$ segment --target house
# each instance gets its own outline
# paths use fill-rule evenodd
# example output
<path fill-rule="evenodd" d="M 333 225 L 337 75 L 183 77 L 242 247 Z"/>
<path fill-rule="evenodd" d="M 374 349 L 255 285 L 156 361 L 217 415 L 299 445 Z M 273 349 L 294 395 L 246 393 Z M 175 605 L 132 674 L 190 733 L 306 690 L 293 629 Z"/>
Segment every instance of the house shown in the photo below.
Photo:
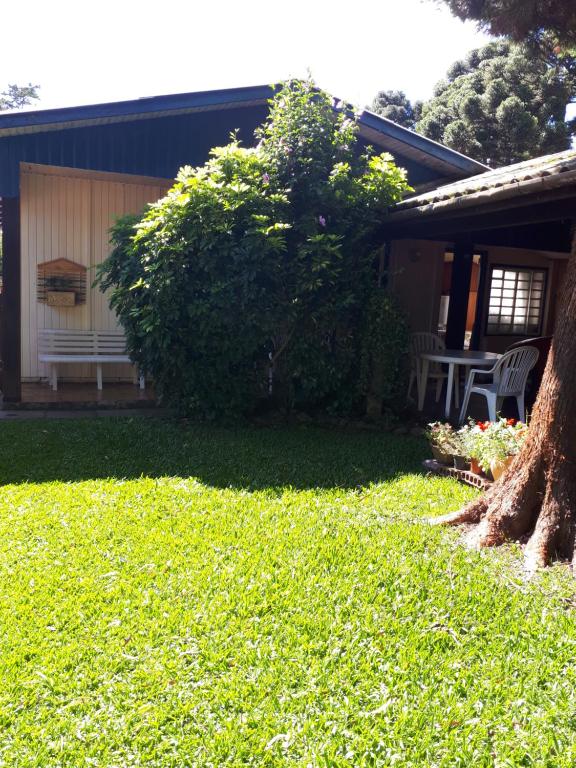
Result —
<path fill-rule="evenodd" d="M 118 323 L 104 296 L 91 286 L 95 268 L 109 253 L 108 230 L 119 215 L 138 211 L 167 191 L 180 165 L 204 163 L 211 147 L 226 143 L 232 130 L 248 145 L 265 117 L 273 90 L 269 85 L 256 87 L 173 95 L 72 108 L 0 115 L 0 204 L 3 238 L 3 279 L 1 333 L 2 389 L 5 402 L 25 401 L 31 388 L 47 378 L 48 370 L 39 359 L 38 341 L 45 329 L 112 331 Z M 365 110 L 358 119 L 360 140 L 392 153 L 398 164 L 406 168 L 415 193 L 394 207 L 381 229 L 386 248 L 389 282 L 408 313 L 413 330 L 442 331 L 450 348 L 471 347 L 500 352 L 517 339 L 552 333 L 558 292 L 569 252 L 571 223 L 576 217 L 576 153 L 571 151 L 494 171 L 473 160 Z M 77 382 L 94 382 L 93 364 L 66 365 L 65 378 Z M 107 381 L 130 381 L 131 367 L 121 363 L 104 367 Z"/>
<path fill-rule="evenodd" d="M 46 365 L 39 360 L 38 340 L 44 329 L 96 330 L 111 331 L 118 326 L 104 296 L 91 287 L 95 268 L 108 254 L 108 232 L 117 216 L 139 210 L 165 193 L 182 164 L 203 164 L 211 147 L 225 144 L 234 130 L 247 145 L 253 140 L 253 131 L 264 120 L 274 88 L 267 86 L 171 95 L 98 105 L 0 115 L 0 191 L 3 239 L 3 280 L 1 333 L 2 389 L 5 402 L 20 402 L 30 385 L 47 377 Z M 375 145 L 378 150 L 391 152 L 408 173 L 410 183 L 419 193 L 482 172 L 486 166 L 365 110 L 359 118 L 359 140 Z M 94 381 L 93 364 L 67 365 L 64 374 L 73 381 Z M 105 366 L 105 378 L 116 381 L 131 380 L 131 368 L 124 364 Z"/>
<path fill-rule="evenodd" d="M 389 270 L 391 286 L 400 299 L 410 319 L 413 331 L 442 331 L 448 348 L 461 349 L 466 346 L 485 351 L 502 352 L 513 343 L 526 338 L 552 335 L 557 318 L 556 309 L 571 245 L 572 229 L 576 220 L 576 149 L 489 171 L 406 198 L 394 207 L 384 226 L 383 236 L 389 241 Z"/>

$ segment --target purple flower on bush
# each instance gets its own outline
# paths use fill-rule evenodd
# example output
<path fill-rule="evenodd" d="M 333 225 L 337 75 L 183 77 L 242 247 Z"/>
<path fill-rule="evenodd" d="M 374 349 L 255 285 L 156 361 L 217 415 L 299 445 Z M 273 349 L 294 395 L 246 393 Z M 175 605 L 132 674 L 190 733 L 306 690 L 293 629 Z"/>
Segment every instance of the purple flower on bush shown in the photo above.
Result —
<path fill-rule="evenodd" d="M 326 220 L 321 214 L 318 218 L 318 223 L 319 221 L 320 226 L 325 227 L 326 225 Z"/>
<path fill-rule="evenodd" d="M 262 177 L 263 182 L 267 185 L 270 181 L 270 177 L 268 173 L 264 173 Z"/>

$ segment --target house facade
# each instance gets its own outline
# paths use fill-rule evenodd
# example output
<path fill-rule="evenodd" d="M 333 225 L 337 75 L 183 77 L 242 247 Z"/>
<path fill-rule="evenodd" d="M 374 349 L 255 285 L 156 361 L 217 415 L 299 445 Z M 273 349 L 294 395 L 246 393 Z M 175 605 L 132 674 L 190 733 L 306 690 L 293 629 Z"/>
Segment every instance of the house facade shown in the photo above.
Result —
<path fill-rule="evenodd" d="M 77 331 L 112 331 L 119 326 L 105 296 L 92 286 L 96 268 L 109 253 L 109 230 L 118 216 L 137 212 L 166 193 L 180 166 L 203 164 L 213 146 L 225 144 L 233 130 L 246 145 L 252 144 L 254 130 L 265 119 L 273 89 L 268 86 L 166 96 L 73 108 L 0 115 L 0 203 L 3 243 L 0 345 L 2 364 L 2 391 L 5 402 L 20 402 L 25 384 L 47 380 L 48 370 L 39 359 L 39 337 L 46 329 Z M 414 330 L 439 330 L 446 334 L 448 346 L 469 344 L 481 348 L 505 348 L 512 337 L 551 333 L 554 323 L 555 296 L 561 283 L 569 238 L 568 184 L 562 185 L 562 210 L 557 203 L 542 207 L 544 188 L 534 189 L 535 199 L 522 195 L 523 206 L 513 204 L 514 194 L 494 199 L 494 193 L 487 193 L 490 203 L 479 198 L 477 184 L 502 189 L 502 181 L 485 181 L 493 172 L 477 162 L 365 110 L 358 119 L 360 141 L 392 154 L 407 173 L 415 194 L 397 206 L 383 227 L 382 238 L 387 244 L 389 282 L 405 306 Z M 504 322 L 508 315 L 500 311 L 498 328 L 484 312 L 494 305 L 498 269 L 503 284 L 515 279 L 520 296 L 528 279 L 531 307 L 525 324 Z M 67 365 L 62 377 L 71 381 L 94 381 L 93 364 Z M 129 365 L 106 365 L 104 378 L 111 382 L 132 379 Z M 506 219 L 506 205 L 516 212 Z M 528 322 L 538 309 L 537 322 Z"/>
<path fill-rule="evenodd" d="M 552 335 L 558 318 L 556 310 L 571 246 L 573 228 L 576 221 L 576 150 L 570 150 L 476 175 L 406 199 L 394 207 L 385 225 L 383 235 L 392 243 L 389 266 L 391 286 L 400 298 L 415 331 L 443 332 L 448 347 L 454 349 L 470 348 L 498 352 L 523 339 Z"/>

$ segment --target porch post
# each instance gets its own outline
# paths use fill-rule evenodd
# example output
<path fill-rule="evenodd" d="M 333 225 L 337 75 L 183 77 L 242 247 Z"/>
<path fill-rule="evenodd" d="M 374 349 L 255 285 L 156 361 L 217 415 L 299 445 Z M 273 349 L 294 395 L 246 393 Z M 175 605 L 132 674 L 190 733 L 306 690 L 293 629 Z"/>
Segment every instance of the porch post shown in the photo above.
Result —
<path fill-rule="evenodd" d="M 470 241 L 461 240 L 455 243 L 454 252 L 454 259 L 452 267 L 452 274 L 445 341 L 447 349 L 463 349 L 466 329 L 467 312 L 470 290 L 474 247 Z"/>
<path fill-rule="evenodd" d="M 21 277 L 20 264 L 20 197 L 3 197 L 2 203 L 3 257 L 3 307 L 2 332 L 3 390 L 4 402 L 19 402 L 21 397 L 21 314 L 20 281 Z"/>

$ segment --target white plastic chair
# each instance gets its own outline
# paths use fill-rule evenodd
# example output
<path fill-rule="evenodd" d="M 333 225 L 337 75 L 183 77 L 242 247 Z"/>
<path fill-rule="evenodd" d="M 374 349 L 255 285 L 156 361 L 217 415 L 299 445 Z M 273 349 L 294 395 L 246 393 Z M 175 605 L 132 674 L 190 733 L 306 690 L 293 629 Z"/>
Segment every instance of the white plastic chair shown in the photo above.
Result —
<path fill-rule="evenodd" d="M 415 381 L 418 382 L 420 375 L 420 369 L 421 363 L 419 355 L 424 352 L 440 352 L 446 349 L 444 341 L 440 336 L 429 332 L 416 332 L 411 335 L 410 344 L 410 376 L 407 396 L 410 397 L 411 391 Z M 429 366 L 428 378 L 437 379 L 436 392 L 436 403 L 440 399 L 443 383 L 447 376 L 440 363 L 431 362 Z"/>
<path fill-rule="evenodd" d="M 539 352 L 535 347 L 526 346 L 507 351 L 496 363 L 492 369 L 471 369 L 468 377 L 460 415 L 460 425 L 464 422 L 471 394 L 476 393 L 484 396 L 487 402 L 490 421 L 495 421 L 503 401 L 507 397 L 516 397 L 519 419 L 525 421 L 524 393 L 529 373 L 538 360 Z M 492 382 L 474 384 L 475 375 L 492 376 Z"/>

